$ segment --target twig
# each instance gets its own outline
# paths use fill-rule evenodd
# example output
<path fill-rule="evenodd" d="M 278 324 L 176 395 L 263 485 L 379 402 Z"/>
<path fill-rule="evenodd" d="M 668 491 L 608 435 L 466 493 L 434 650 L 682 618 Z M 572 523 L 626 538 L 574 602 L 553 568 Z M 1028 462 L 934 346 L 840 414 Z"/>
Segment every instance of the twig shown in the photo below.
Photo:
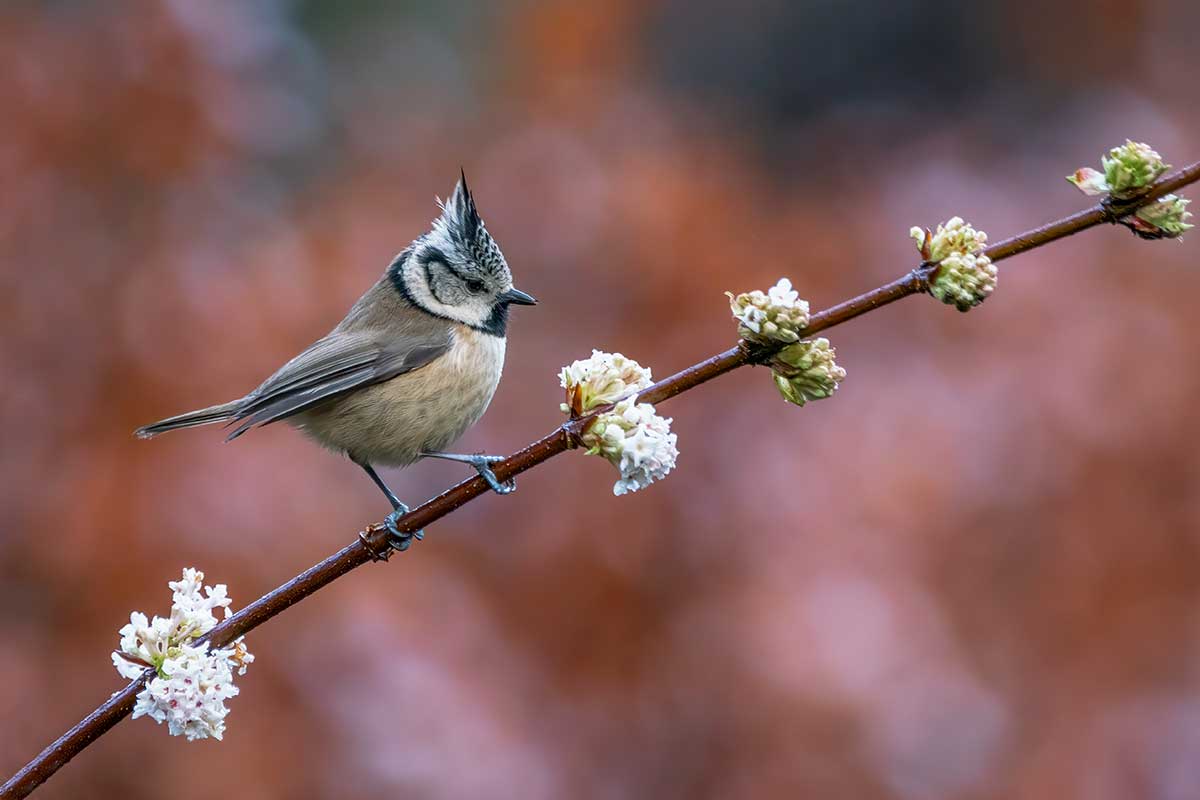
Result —
<path fill-rule="evenodd" d="M 364 530 L 353 543 L 246 607 L 215 627 L 201 639 L 215 646 L 224 646 L 348 572 L 368 562 L 390 558 L 389 534 L 379 522 Z M 137 694 L 153 672 L 149 671 L 117 693 L 38 755 L 0 788 L 0 799 L 25 797 L 98 737 L 104 734 L 132 711 Z M 1000 261 L 1104 223 L 1116 223 L 1123 217 L 1162 196 L 1200 179 L 1200 161 L 1157 181 L 1142 197 L 1121 203 L 1103 204 L 993 244 L 984 251 L 994 261 Z M 782 347 L 749 348 L 739 345 L 668 377 L 639 394 L 639 401 L 658 403 L 747 364 L 760 363 Z M 922 264 L 902 277 L 862 295 L 812 315 L 804 334 L 819 332 L 926 289 L 930 266 Z M 573 447 L 587 423 L 606 408 L 569 421 L 551 433 L 492 466 L 496 477 L 503 482 Z M 409 512 L 396 523 L 401 532 L 416 532 L 445 516 L 476 497 L 489 491 L 487 483 L 479 476 L 461 482 Z"/>

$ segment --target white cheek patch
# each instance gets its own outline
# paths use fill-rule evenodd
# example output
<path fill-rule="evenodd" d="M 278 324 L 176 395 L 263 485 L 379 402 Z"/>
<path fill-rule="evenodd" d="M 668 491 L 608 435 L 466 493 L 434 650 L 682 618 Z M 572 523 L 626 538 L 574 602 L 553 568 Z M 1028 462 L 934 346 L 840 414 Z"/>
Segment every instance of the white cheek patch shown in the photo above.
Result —
<path fill-rule="evenodd" d="M 417 263 L 417 259 L 410 257 L 403 267 L 403 275 L 405 286 L 415 303 L 433 314 L 476 327 L 484 325 L 492 313 L 488 304 L 479 299 L 471 299 L 460 305 L 449 305 L 441 302 L 433 294 L 429 286 L 424 269 Z"/>

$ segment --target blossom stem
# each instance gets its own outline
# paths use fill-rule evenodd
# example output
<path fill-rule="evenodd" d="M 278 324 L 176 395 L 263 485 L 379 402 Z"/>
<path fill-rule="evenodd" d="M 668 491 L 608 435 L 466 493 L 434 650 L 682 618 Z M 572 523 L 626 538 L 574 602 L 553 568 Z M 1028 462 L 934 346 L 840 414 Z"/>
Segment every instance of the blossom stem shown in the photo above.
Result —
<path fill-rule="evenodd" d="M 196 642 L 209 641 L 212 647 L 223 647 L 348 572 L 371 561 L 385 560 L 392 554 L 388 542 L 392 537 L 381 522 L 365 529 L 354 542 L 218 624 Z M 150 670 L 130 683 L 48 747 L 0 787 L 0 799 L 26 797 L 67 762 L 132 711 L 137 693 L 154 673 Z M 1117 224 L 1122 218 L 1161 197 L 1200 179 L 1200 161 L 1155 182 L 1146 193 L 1128 201 L 1110 201 L 993 244 L 983 251 L 994 263 L 1104 223 Z M 711 357 L 654 384 L 637 395 L 640 402 L 658 403 L 742 366 L 763 362 L 786 345 L 780 344 L 750 347 L 739 345 Z M 881 287 L 812 315 L 803 333 L 807 337 L 926 289 L 933 265 L 925 263 Z M 491 467 L 498 481 L 506 481 L 575 446 L 587 425 L 612 406 L 605 406 L 568 420 L 562 426 Z M 411 533 L 420 530 L 490 490 L 483 477 L 475 476 L 450 488 L 397 520 L 398 531 Z"/>

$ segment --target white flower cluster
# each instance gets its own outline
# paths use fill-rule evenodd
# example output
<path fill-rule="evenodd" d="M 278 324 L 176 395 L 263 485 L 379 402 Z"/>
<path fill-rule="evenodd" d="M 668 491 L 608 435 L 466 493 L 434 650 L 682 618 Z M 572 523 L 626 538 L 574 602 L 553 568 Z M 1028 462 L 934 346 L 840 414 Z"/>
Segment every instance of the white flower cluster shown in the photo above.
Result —
<path fill-rule="evenodd" d="M 209 738 L 222 739 L 228 710 L 224 701 L 240 693 L 233 681 L 234 650 L 227 649 L 208 652 L 207 642 L 197 646 L 186 644 L 179 646 L 177 655 L 165 659 L 160 669 L 161 676 L 154 679 L 138 694 L 132 717 L 148 716 L 161 723 L 166 721 L 170 735 L 184 735 L 190 740 Z M 244 674 L 244 662 L 238 674 Z"/>
<path fill-rule="evenodd" d="M 788 278 L 782 278 L 767 293 L 757 290 L 736 295 L 726 291 L 733 315 L 739 322 L 739 335 L 746 340 L 761 344 L 776 342 L 787 344 L 798 342 L 800 333 L 809 324 L 809 304 L 800 298 Z"/>
<path fill-rule="evenodd" d="M 915 226 L 910 229 L 910 236 L 916 241 L 917 247 L 926 261 L 938 265 L 930 279 L 929 291 L 936 298 L 947 304 L 953 304 L 961 311 L 966 311 L 984 301 L 995 290 L 998 273 L 990 258 L 981 252 L 987 241 L 986 233 L 975 229 L 957 216 L 938 226 L 935 233 Z"/>
<path fill-rule="evenodd" d="M 836 351 L 824 337 L 787 346 L 776 355 L 772 361 L 773 379 L 784 400 L 802 407 L 807 401 L 828 398 L 834 393 L 846 375 L 846 371 L 835 363 Z"/>
<path fill-rule="evenodd" d="M 613 492 L 617 496 L 647 487 L 656 480 L 662 479 L 675 467 L 678 451 L 676 447 L 677 437 L 670 430 L 671 419 L 658 416 L 653 405 L 646 403 L 636 403 L 636 397 L 630 397 L 620 401 L 612 411 L 601 414 L 589 425 L 582 437 L 584 444 L 588 447 L 587 454 L 603 456 L 620 471 L 621 477 L 614 485 Z"/>
<path fill-rule="evenodd" d="M 225 585 L 203 587 L 204 573 L 189 567 L 183 571 L 181 580 L 167 583 L 174 595 L 170 618 L 154 617 L 152 621 L 139 611 L 130 614 L 130 622 L 120 629 L 120 649 L 112 654 L 112 661 L 119 674 L 128 679 L 138 679 L 147 668 L 153 668 L 157 674 L 138 695 L 132 717 L 149 716 L 160 723 L 167 722 L 170 735 L 186 735 L 189 740 L 200 738 L 222 738 L 228 711 L 224 701 L 239 693 L 233 682 L 233 668 L 241 675 L 254 659 L 240 640 L 231 647 L 210 651 L 207 642 L 196 645 L 191 642 L 217 625 L 214 609 L 223 608 L 225 617 L 231 616 L 230 604 Z"/>
<path fill-rule="evenodd" d="M 1147 187 L 1170 168 L 1158 153 L 1147 144 L 1127 140 L 1124 145 L 1110 149 L 1109 154 L 1101 159 L 1103 172 L 1088 168 L 1082 168 L 1066 178 L 1087 195 L 1111 194 L 1115 199 L 1130 199 L 1143 193 Z"/>
<path fill-rule="evenodd" d="M 639 392 L 652 384 L 651 371 L 619 353 L 608 353 L 594 349 L 590 358 L 575 361 L 560 371 L 560 384 L 566 391 L 566 402 L 560 405 L 562 411 L 576 417 L 598 407 L 612 403 L 631 393 Z"/>

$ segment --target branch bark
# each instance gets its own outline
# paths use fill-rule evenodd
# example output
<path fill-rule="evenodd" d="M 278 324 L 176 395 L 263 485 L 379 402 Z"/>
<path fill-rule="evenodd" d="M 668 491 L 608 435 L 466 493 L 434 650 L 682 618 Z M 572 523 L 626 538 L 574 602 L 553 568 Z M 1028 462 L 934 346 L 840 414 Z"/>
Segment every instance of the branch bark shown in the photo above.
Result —
<path fill-rule="evenodd" d="M 370 561 L 387 560 L 393 552 L 388 545 L 389 535 L 380 522 L 365 529 L 351 544 L 234 614 L 200 639 L 216 647 L 225 646 L 341 576 Z M 137 694 L 153 673 L 150 669 L 140 678 L 130 683 L 48 747 L 0 787 L 0 800 L 27 796 L 77 754 L 132 712 Z M 1114 224 L 1139 208 L 1200 179 L 1200 161 L 1157 181 L 1144 196 L 1122 203 L 1102 204 L 990 245 L 985 252 L 994 262 L 1009 258 L 1104 223 Z M 639 400 L 656 404 L 740 367 L 765 360 L 783 346 L 753 349 L 739 345 L 672 375 L 639 394 Z M 908 296 L 926 291 L 930 266 L 921 264 L 904 276 L 871 291 L 812 315 L 805 334 L 815 334 Z M 569 422 L 491 467 L 499 480 L 506 481 L 573 447 L 587 422 L 607 409 L 602 408 Z M 484 480 L 477 476 L 460 483 L 415 508 L 397 522 L 401 532 L 416 532 L 490 490 Z"/>

